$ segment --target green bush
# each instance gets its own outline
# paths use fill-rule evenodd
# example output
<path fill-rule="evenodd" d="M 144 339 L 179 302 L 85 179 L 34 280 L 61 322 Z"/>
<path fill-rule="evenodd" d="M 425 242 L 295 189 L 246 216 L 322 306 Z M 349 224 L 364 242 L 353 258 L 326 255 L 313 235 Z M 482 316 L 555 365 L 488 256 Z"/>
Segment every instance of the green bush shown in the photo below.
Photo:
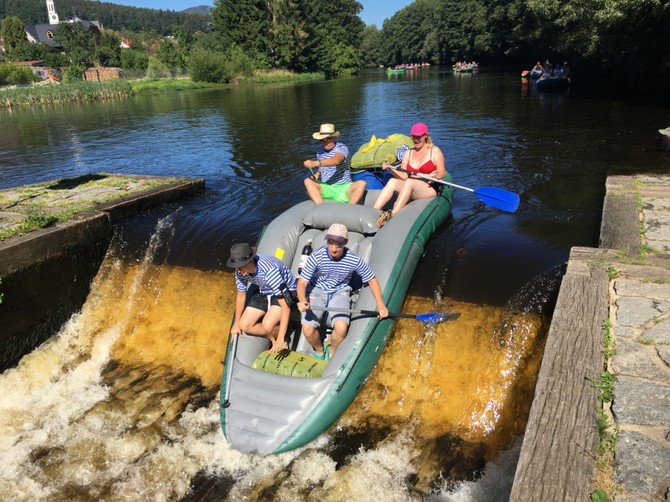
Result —
<path fill-rule="evenodd" d="M 140 51 L 133 49 L 125 49 L 121 51 L 121 66 L 123 69 L 140 70 L 146 70 L 148 66 L 149 62 L 149 57 L 144 53 Z"/>
<path fill-rule="evenodd" d="M 27 67 L 8 64 L 3 62 L 0 66 L 0 85 L 26 85 L 36 81 L 41 80 L 39 76 L 35 75 L 31 69 Z"/>
<path fill-rule="evenodd" d="M 202 48 L 196 48 L 190 53 L 188 64 L 188 71 L 193 81 L 198 82 L 207 82 L 214 83 L 225 82 L 226 72 L 226 57 L 220 52 Z"/>
<path fill-rule="evenodd" d="M 77 65 L 72 65 L 65 67 L 62 73 L 62 82 L 69 82 L 82 81 L 84 72 L 85 72 L 85 68 L 81 66 Z"/>
<path fill-rule="evenodd" d="M 153 57 L 149 57 L 149 61 L 146 74 L 146 78 L 169 78 L 173 76 L 169 68 L 165 64 L 155 57 L 151 56 Z"/>

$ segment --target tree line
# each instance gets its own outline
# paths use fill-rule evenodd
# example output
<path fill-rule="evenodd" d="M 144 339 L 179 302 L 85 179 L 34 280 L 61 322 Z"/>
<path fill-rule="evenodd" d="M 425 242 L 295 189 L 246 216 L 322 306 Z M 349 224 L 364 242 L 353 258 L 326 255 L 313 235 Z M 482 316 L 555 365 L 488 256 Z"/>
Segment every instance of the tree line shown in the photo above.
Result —
<path fill-rule="evenodd" d="M 670 3 L 666 0 L 635 1 L 625 0 L 416 0 L 385 21 L 380 31 L 366 27 L 366 62 L 397 63 L 411 61 L 425 61 L 446 64 L 465 58 L 492 64 L 517 64 L 526 69 L 537 61 L 549 58 L 553 61 L 570 60 L 573 69 L 597 73 L 643 85 L 658 83 L 667 87 L 667 79 L 670 75 L 670 38 L 667 28 L 670 22 Z"/>
<path fill-rule="evenodd" d="M 169 68 L 179 65 L 186 67 L 195 78 L 228 82 L 232 75 L 262 69 L 280 68 L 300 72 L 318 71 L 335 75 L 350 75 L 365 66 L 418 62 L 449 64 L 461 59 L 476 60 L 484 64 L 513 65 L 525 70 L 539 60 L 569 60 L 575 74 L 592 72 L 645 86 L 655 85 L 665 89 L 670 75 L 670 37 L 666 33 L 670 18 L 670 1 L 659 0 L 416 0 L 384 21 L 382 27 L 366 26 L 358 16 L 363 7 L 355 0 L 216 0 L 210 16 L 117 6 L 111 3 L 82 0 L 56 0 L 58 12 L 62 19 L 69 18 L 74 7 L 82 18 L 101 20 L 111 36 L 134 38 L 135 61 L 126 63 L 146 68 L 151 58 Z M 17 16 L 22 22 L 44 21 L 46 14 L 43 0 L 0 0 L 0 17 Z M 168 46 L 161 35 L 175 35 Z M 101 40 L 93 44 L 100 48 Z"/>
<path fill-rule="evenodd" d="M 87 0 L 55 0 L 56 11 L 61 21 L 72 18 L 74 10 L 83 18 L 90 21 L 99 20 L 104 27 L 117 31 L 125 31 L 134 33 L 151 32 L 164 36 L 171 35 L 174 26 L 179 25 L 192 32 L 203 31 L 209 31 L 211 27 L 211 20 L 209 16 L 169 10 L 160 10 L 123 6 L 108 2 L 98 2 Z M 48 24 L 45 0 L 0 0 L 0 19 L 10 16 L 16 16 L 25 24 Z"/>

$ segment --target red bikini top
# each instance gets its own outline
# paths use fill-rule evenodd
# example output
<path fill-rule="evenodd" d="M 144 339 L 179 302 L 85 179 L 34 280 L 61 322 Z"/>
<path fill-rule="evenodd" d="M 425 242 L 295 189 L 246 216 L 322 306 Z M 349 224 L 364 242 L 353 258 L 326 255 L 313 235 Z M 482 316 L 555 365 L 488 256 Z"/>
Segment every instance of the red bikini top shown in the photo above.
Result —
<path fill-rule="evenodd" d="M 410 163 L 411 154 L 412 150 L 409 151 L 407 167 L 407 170 L 415 173 L 419 173 L 428 175 L 432 173 L 436 170 L 436 166 L 432 159 L 432 151 L 433 147 L 430 147 L 430 159 L 418 168 L 414 168 Z"/>

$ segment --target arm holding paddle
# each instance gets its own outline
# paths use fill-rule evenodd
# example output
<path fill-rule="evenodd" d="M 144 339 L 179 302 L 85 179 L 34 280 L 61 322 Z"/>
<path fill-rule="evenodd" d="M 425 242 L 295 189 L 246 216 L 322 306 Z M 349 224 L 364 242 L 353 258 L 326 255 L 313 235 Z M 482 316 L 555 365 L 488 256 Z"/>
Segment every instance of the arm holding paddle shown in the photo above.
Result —
<path fill-rule="evenodd" d="M 439 147 L 433 144 L 426 125 L 422 123 L 417 123 L 412 127 L 410 134 L 414 147 L 405 152 L 402 159 L 401 169 L 391 171 L 393 178 L 389 180 L 375 202 L 373 207 L 382 211 L 376 225 L 381 228 L 389 221 L 391 217 L 399 211 L 412 200 L 436 197 L 441 192 L 441 186 L 425 179 L 413 176 L 416 173 L 422 173 L 440 180 L 446 175 L 444 156 Z M 384 212 L 384 208 L 396 192 L 398 195 L 392 208 Z M 393 167 L 386 162 L 381 165 L 385 169 Z"/>
<path fill-rule="evenodd" d="M 387 318 L 389 314 L 388 310 L 383 301 L 382 293 L 381 288 L 379 282 L 376 277 L 368 282 L 371 292 L 376 302 L 378 311 L 377 316 L 380 320 Z"/>
<path fill-rule="evenodd" d="M 417 177 L 471 192 L 475 194 L 479 199 L 483 203 L 494 208 L 509 212 L 515 212 L 518 208 L 520 201 L 519 196 L 515 193 L 495 187 L 482 187 L 475 189 L 470 188 L 418 173 L 414 175 Z M 403 171 L 402 167 L 391 165 L 392 169 Z"/>
<path fill-rule="evenodd" d="M 231 328 L 230 334 L 234 336 L 241 335 L 242 332 L 239 326 L 239 321 L 245 308 L 246 298 L 246 293 L 238 291 L 236 296 L 235 303 L 235 315 L 234 322 Z"/>

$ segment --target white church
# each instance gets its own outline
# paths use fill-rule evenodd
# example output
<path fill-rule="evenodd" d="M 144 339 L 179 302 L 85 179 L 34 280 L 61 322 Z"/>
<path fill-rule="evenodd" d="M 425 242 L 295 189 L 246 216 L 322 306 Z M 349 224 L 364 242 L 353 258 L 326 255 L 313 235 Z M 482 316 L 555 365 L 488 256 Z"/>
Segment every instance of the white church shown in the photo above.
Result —
<path fill-rule="evenodd" d="M 57 42 L 53 38 L 57 27 L 61 22 L 55 8 L 54 0 L 46 0 L 46 4 L 49 24 L 25 25 L 24 28 L 29 41 L 35 43 L 44 43 L 51 48 L 59 49 L 63 46 Z M 80 18 L 75 10 L 72 18 L 63 22 L 70 23 L 78 22 L 82 23 L 83 27 L 91 31 L 96 35 L 100 35 L 102 28 L 100 21 L 88 21 Z"/>

